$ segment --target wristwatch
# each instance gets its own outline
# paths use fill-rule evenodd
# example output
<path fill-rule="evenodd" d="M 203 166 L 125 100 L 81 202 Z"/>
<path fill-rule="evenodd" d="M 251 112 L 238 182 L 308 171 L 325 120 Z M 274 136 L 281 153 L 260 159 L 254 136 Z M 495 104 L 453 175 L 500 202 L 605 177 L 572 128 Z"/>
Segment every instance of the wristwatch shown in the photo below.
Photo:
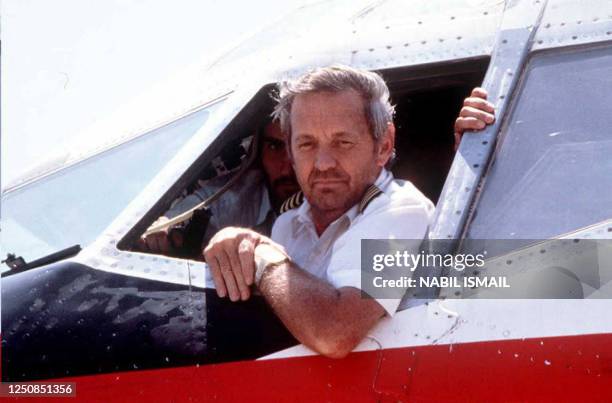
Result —
<path fill-rule="evenodd" d="M 259 286 L 262 277 L 266 268 L 284 263 L 290 260 L 288 256 L 274 247 L 268 244 L 260 244 L 255 248 L 254 255 L 256 265 L 255 280 L 256 286 Z"/>

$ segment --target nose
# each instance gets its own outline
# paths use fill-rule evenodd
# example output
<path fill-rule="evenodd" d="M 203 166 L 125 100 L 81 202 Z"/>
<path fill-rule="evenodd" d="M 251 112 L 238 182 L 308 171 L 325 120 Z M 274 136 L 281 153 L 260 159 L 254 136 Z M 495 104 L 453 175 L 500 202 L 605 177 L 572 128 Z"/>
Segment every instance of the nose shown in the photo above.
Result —
<path fill-rule="evenodd" d="M 279 162 L 279 173 L 283 176 L 291 176 L 293 173 L 293 168 L 290 161 L 289 157 L 285 155 Z"/>
<path fill-rule="evenodd" d="M 333 154 L 331 153 L 323 147 L 320 147 L 315 157 L 315 168 L 320 171 L 324 171 L 335 168 L 337 164 L 337 162 Z"/>

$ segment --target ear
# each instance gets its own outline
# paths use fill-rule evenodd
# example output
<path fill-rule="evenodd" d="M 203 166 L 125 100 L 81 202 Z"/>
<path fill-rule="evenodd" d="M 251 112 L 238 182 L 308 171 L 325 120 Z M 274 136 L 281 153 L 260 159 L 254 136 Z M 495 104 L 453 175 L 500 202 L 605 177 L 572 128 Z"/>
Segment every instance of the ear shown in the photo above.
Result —
<path fill-rule="evenodd" d="M 378 140 L 377 149 L 376 162 L 377 166 L 384 167 L 392 156 L 395 146 L 395 128 L 394 123 L 390 122 L 387 124 L 387 128 L 381 139 Z"/>

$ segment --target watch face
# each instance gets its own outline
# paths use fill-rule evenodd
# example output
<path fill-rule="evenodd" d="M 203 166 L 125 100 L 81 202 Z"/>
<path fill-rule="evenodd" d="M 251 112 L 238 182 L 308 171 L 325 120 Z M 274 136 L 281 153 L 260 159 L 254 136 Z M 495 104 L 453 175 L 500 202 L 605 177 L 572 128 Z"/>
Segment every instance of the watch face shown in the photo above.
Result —
<path fill-rule="evenodd" d="M 255 252 L 255 256 L 256 262 L 258 258 L 265 261 L 267 265 L 268 264 L 276 264 L 281 262 L 288 258 L 286 255 L 274 247 L 270 245 L 266 244 L 261 244 L 256 247 Z"/>
<path fill-rule="evenodd" d="M 276 265 L 285 261 L 289 259 L 284 253 L 280 251 L 276 248 L 270 245 L 266 244 L 259 244 L 255 249 L 254 257 L 256 265 L 255 282 L 258 286 L 261 279 L 266 268 L 272 265 Z"/>

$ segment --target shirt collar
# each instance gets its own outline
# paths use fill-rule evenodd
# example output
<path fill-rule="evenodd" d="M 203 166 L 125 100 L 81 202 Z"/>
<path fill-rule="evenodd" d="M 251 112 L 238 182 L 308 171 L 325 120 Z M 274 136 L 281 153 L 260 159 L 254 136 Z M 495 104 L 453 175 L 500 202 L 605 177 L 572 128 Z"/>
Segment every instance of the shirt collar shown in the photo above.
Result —
<path fill-rule="evenodd" d="M 383 167 L 378 177 L 374 183 L 374 185 L 384 192 L 389 185 L 393 180 L 394 178 L 392 173 Z"/>

